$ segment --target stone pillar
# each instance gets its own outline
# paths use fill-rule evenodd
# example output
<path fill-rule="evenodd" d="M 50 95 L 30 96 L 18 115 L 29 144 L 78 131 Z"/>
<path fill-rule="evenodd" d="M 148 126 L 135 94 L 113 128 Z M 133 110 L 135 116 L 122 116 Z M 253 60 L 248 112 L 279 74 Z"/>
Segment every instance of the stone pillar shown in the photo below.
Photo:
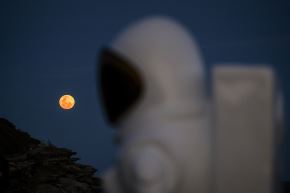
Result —
<path fill-rule="evenodd" d="M 215 140 L 214 145 L 215 159 L 215 187 L 216 193 L 269 193 L 273 192 L 275 171 L 274 167 L 275 163 L 275 148 L 274 111 L 274 91 L 275 87 L 274 74 L 272 70 L 266 67 L 225 66 L 215 68 L 213 72 L 213 84 L 215 128 Z"/>

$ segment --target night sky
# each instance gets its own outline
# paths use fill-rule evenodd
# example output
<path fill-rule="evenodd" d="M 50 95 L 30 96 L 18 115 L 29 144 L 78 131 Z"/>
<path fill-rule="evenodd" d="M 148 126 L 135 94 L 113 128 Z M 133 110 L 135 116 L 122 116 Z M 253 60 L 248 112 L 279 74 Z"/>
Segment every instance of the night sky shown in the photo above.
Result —
<path fill-rule="evenodd" d="M 112 164 L 116 150 L 112 142 L 114 131 L 105 122 L 97 92 L 96 75 L 95 71 L 98 51 L 104 46 L 108 45 L 128 24 L 146 16 L 163 15 L 172 17 L 184 24 L 192 33 L 199 43 L 208 73 L 212 66 L 218 63 L 231 63 L 266 64 L 272 66 L 276 71 L 282 83 L 286 100 L 287 128 L 286 133 L 288 140 L 284 147 L 285 162 L 287 166 L 284 177 L 290 179 L 290 155 L 290 139 L 289 122 L 290 108 L 289 104 L 290 94 L 290 88 L 287 84 L 290 80 L 290 1 L 268 0 L 259 1 L 251 0 L 230 1 L 222 0 L 217 1 L 153 0 L 141 1 L 131 0 L 114 1 L 110 0 L 102 1 L 95 0 L 71 1 L 52 0 L 45 1 L 1 0 L 0 5 L 1 26 L 0 26 L 0 117 L 7 118 L 23 130 L 29 132 L 32 136 L 62 147 L 70 148 L 79 153 L 83 163 L 88 163 L 93 165 L 102 172 Z M 59 108 L 58 101 L 60 96 L 67 93 L 73 95 L 76 100 L 75 108 L 70 111 L 64 111 Z"/>

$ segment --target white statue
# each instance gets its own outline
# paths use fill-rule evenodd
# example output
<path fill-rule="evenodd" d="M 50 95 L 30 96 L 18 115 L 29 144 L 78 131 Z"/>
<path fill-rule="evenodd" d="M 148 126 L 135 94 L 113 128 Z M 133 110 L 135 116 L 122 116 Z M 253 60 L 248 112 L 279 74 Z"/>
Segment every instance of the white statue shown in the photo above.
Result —
<path fill-rule="evenodd" d="M 104 49 L 101 55 L 100 73 L 102 93 L 104 101 L 104 109 L 110 122 L 118 128 L 119 155 L 116 164 L 105 174 L 105 186 L 108 193 L 270 193 L 278 187 L 275 183 L 277 179 L 276 171 L 277 145 L 282 138 L 276 135 L 278 128 L 274 119 L 275 107 L 275 78 L 273 71 L 267 67 L 250 67 L 233 65 L 219 66 L 213 72 L 213 109 L 209 110 L 205 92 L 203 64 L 198 48 L 194 40 L 186 30 L 179 24 L 169 19 L 160 17 L 146 19 L 132 25 L 119 36 L 108 49 Z M 282 119 L 280 114 L 278 121 L 281 126 Z"/>
<path fill-rule="evenodd" d="M 101 73 L 103 97 L 105 102 L 105 109 L 111 122 L 118 126 L 118 140 L 120 144 L 119 156 L 116 165 L 105 175 L 105 186 L 108 193 L 210 193 L 211 182 L 210 177 L 210 159 L 211 135 L 208 123 L 209 117 L 205 93 L 203 63 L 200 57 L 199 50 L 194 40 L 185 28 L 178 23 L 166 18 L 158 17 L 146 19 L 132 25 L 126 30 L 112 43 L 111 48 L 104 50 L 102 57 Z"/>

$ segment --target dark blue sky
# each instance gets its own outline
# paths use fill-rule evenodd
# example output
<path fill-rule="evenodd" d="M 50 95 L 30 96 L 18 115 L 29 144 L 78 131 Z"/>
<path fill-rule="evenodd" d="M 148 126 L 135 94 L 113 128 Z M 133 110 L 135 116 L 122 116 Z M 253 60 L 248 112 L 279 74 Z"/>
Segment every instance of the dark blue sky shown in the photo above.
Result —
<path fill-rule="evenodd" d="M 286 114 L 289 114 L 290 87 L 288 86 L 290 70 L 290 1 L 268 0 L 213 1 L 157 0 L 138 1 L 134 0 L 120 1 L 105 0 L 107 1 L 89 0 L 77 1 L 73 0 L 67 1 L 56 0 L 42 1 L 37 0 L 29 1 L 18 0 L 14 1 L 2 0 L 0 4 L 1 27 L 0 38 L 0 116 L 8 118 L 20 128 L 43 140 L 48 140 L 57 145 L 70 148 L 78 152 L 84 163 L 90 163 L 102 171 L 109 166 L 112 162 L 115 151 L 112 141 L 114 132 L 104 122 L 96 92 L 95 72 L 96 56 L 101 47 L 110 43 L 115 36 L 130 23 L 145 16 L 158 15 L 165 15 L 176 19 L 188 27 L 200 45 L 207 69 L 211 68 L 215 63 L 234 62 L 268 64 L 275 68 L 283 84 L 286 101 Z M 75 96 L 77 104 L 73 110 L 65 112 L 58 108 L 58 98 L 65 93 L 69 93 Z M 285 147 L 286 163 L 290 163 L 290 132 L 288 128 L 286 132 L 289 139 Z M 289 164 L 284 176 L 290 179 L 290 169 Z"/>

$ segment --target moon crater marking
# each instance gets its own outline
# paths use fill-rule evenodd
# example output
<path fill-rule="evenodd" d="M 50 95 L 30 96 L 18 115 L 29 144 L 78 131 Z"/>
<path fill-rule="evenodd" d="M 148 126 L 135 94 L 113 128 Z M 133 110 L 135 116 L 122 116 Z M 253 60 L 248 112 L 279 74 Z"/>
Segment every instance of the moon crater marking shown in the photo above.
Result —
<path fill-rule="evenodd" d="M 69 95 L 63 95 L 59 100 L 59 104 L 62 109 L 68 110 L 73 108 L 75 104 L 75 100 L 73 96 Z"/>

